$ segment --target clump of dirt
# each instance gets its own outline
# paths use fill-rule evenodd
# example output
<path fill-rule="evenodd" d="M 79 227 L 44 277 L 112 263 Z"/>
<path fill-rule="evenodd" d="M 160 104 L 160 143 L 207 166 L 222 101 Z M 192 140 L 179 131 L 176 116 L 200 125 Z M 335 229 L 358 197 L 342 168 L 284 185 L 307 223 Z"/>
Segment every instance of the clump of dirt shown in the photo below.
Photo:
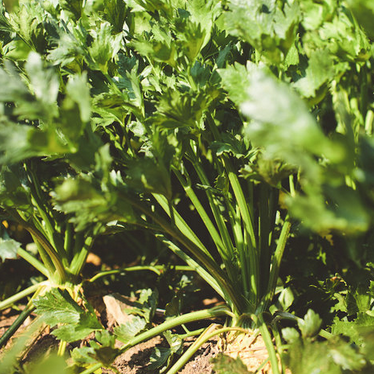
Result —
<path fill-rule="evenodd" d="M 180 370 L 180 374 L 197 374 L 195 373 L 204 374 L 209 374 L 213 373 L 213 366 L 212 359 L 217 355 L 219 351 L 217 346 L 216 341 L 212 341 L 205 344 L 200 348 L 192 358 L 185 366 L 181 372 Z"/>
<path fill-rule="evenodd" d="M 146 367 L 148 366 L 150 357 L 155 347 L 162 343 L 162 338 L 158 336 L 145 342 L 139 344 L 131 348 L 116 358 L 112 366 L 117 369 L 119 373 L 124 374 L 152 374 L 150 370 Z M 103 368 L 102 370 L 103 374 L 115 374 L 115 372 L 111 370 Z"/>

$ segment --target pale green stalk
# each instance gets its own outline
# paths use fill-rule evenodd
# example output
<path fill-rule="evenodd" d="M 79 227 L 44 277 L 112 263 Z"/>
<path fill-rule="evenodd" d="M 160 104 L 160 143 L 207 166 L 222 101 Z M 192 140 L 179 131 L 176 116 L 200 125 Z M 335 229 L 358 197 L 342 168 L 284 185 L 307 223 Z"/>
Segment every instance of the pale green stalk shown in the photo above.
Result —
<path fill-rule="evenodd" d="M 167 374 L 177 374 L 187 363 L 198 350 L 202 345 L 214 337 L 223 333 L 228 332 L 236 331 L 244 333 L 248 333 L 248 330 L 242 328 L 236 327 L 226 327 L 217 329 L 218 325 L 210 325 L 201 336 L 198 337 L 194 342 L 178 360 L 172 367 L 171 369 L 167 371 Z"/>
<path fill-rule="evenodd" d="M 156 237 L 159 239 L 171 249 L 175 254 L 192 268 L 196 273 L 200 275 L 202 279 L 204 279 L 207 283 L 209 285 L 217 292 L 217 294 L 226 299 L 225 296 L 225 291 L 221 288 L 219 284 L 213 276 L 194 260 L 183 251 L 174 243 L 161 234 L 157 234 Z"/>
<path fill-rule="evenodd" d="M 232 302 L 235 313 L 240 313 L 244 306 L 241 297 L 234 289 L 232 284 L 227 281 L 226 275 L 220 267 L 214 260 L 210 254 L 205 252 L 201 247 L 191 240 L 188 236 L 192 230 L 188 227 L 185 233 L 179 230 L 178 227 L 172 225 L 154 212 L 136 201 L 129 199 L 125 194 L 121 197 L 146 215 L 150 217 L 169 235 L 183 246 L 198 260 L 217 282 L 226 295 L 228 299 Z M 169 206 L 163 196 L 159 200 L 162 202 L 164 198 L 167 207 Z M 176 222 L 178 217 L 177 212 L 175 212 Z"/>
<path fill-rule="evenodd" d="M 71 262 L 70 269 L 69 269 L 72 275 L 74 276 L 78 276 L 85 264 L 89 253 L 93 243 L 93 237 L 89 236 L 84 240 L 81 247 L 75 248 L 75 254 Z"/>
<path fill-rule="evenodd" d="M 278 240 L 277 246 L 274 252 L 271 264 L 268 286 L 267 291 L 263 300 L 260 307 L 261 311 L 264 311 L 274 296 L 281 262 L 287 241 L 292 224 L 289 216 L 287 216 L 283 225 L 280 236 Z"/>
<path fill-rule="evenodd" d="M 30 225 L 26 223 L 21 224 L 27 229 L 25 230 L 29 231 L 33 238 L 35 243 L 40 245 L 49 257 L 52 262 L 55 269 L 57 273 L 57 277 L 55 280 L 59 283 L 65 283 L 67 276 L 66 271 L 59 256 L 58 255 L 55 250 L 43 234 Z M 50 276 L 54 275 L 53 270 Z M 46 262 L 46 266 L 48 266 L 47 264 Z"/>
<path fill-rule="evenodd" d="M 262 314 L 259 314 L 259 325 L 258 327 L 261 333 L 261 335 L 263 339 L 268 352 L 272 370 L 273 374 L 281 374 L 279 370 L 279 360 L 277 357 L 274 345 L 267 326 L 263 319 Z"/>
<path fill-rule="evenodd" d="M 217 248 L 222 259 L 225 265 L 226 269 L 230 276 L 234 276 L 235 273 L 237 273 L 237 269 L 233 267 L 234 247 L 228 230 L 219 207 L 220 203 L 216 199 L 209 188 L 206 191 L 207 198 L 221 237 L 222 238 L 223 248 L 218 246 Z M 201 163 L 193 152 L 192 147 L 189 151 L 189 158 L 194 168 L 197 173 L 200 180 L 203 185 L 210 187 L 210 183 L 202 167 L 201 168 Z"/>
<path fill-rule="evenodd" d="M 250 299 L 251 304 L 257 305 L 259 294 L 259 259 L 256 238 L 254 232 L 252 215 L 249 210 L 247 202 L 235 171 L 229 159 L 224 154 L 222 157 L 226 168 L 231 186 L 241 215 L 244 227 L 248 236 L 247 249 L 244 249 L 245 254 L 239 256 L 248 256 L 249 262 L 245 261 L 242 265 L 241 272 L 249 272 L 243 276 L 249 279 Z M 249 266 L 244 266 L 246 264 Z"/>
<path fill-rule="evenodd" d="M 190 227 L 184 220 L 181 215 L 177 212 L 175 208 L 172 209 L 174 213 L 171 213 L 170 206 L 165 196 L 158 194 L 153 194 L 153 196 L 161 207 L 169 216 L 169 217 L 173 216 L 175 225 L 184 235 L 187 238 L 191 241 L 197 246 L 208 256 L 213 259 L 210 253 Z"/>
<path fill-rule="evenodd" d="M 211 237 L 217 246 L 222 252 L 223 248 L 223 244 L 220 236 L 213 223 L 203 207 L 191 186 L 187 181 L 185 181 L 182 175 L 177 168 L 173 168 L 174 172 L 185 191 L 191 202 L 200 216 L 201 219 L 208 231 Z"/>
<path fill-rule="evenodd" d="M 50 276 L 48 270 L 44 264 L 25 250 L 22 248 L 18 248 L 17 250 L 17 254 L 22 258 L 28 262 L 30 264 L 36 269 L 42 273 L 45 277 L 49 278 Z"/>
<path fill-rule="evenodd" d="M 39 283 L 38 283 L 31 286 L 4 300 L 0 302 L 0 310 L 6 309 L 12 305 L 16 302 L 24 298 L 25 297 L 30 295 L 36 292 L 42 286 L 48 284 L 44 281 Z"/>

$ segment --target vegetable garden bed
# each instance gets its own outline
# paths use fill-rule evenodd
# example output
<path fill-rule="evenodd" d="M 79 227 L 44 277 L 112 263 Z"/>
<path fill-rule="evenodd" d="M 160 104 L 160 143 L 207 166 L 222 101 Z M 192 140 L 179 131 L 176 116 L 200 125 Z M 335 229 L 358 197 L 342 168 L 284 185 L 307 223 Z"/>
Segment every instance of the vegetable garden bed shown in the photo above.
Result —
<path fill-rule="evenodd" d="M 370 1 L 264 0 L 72 0 L 19 0 L 0 5 L 0 204 L 1 310 L 19 315 L 0 339 L 3 348 L 0 366 L 4 373 L 94 373 L 132 370 L 128 355 L 136 348 L 150 353 L 140 370 L 173 374 L 185 370 L 210 347 L 216 357 L 198 367 L 219 373 L 371 373 L 373 369 L 373 220 L 374 104 L 372 71 L 374 7 Z M 24 349 L 38 351 L 36 339 L 43 334 L 55 342 L 58 348 L 31 360 Z M 22 335 L 18 331 L 32 320 Z M 125 367 L 120 357 L 127 356 Z"/>

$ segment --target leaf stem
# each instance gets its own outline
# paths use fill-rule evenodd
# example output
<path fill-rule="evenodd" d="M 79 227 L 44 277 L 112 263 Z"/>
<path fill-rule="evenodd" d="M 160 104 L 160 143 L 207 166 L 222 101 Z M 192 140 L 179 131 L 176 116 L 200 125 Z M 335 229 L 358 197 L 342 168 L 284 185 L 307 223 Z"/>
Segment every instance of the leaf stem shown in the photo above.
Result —
<path fill-rule="evenodd" d="M 271 264 L 268 286 L 264 299 L 260 306 L 260 311 L 265 311 L 268 305 L 271 301 L 274 296 L 281 262 L 284 252 L 287 241 L 290 231 L 292 225 L 290 217 L 289 218 L 288 214 L 283 225 L 280 236 L 278 240 L 277 246 L 274 252 Z"/>
<path fill-rule="evenodd" d="M 216 329 L 220 325 L 212 324 L 205 330 L 203 334 L 197 338 L 194 342 L 178 360 L 166 374 L 177 374 L 187 363 L 202 345 L 214 337 L 223 333 L 228 332 L 235 331 L 239 331 L 245 333 L 249 331 L 239 327 L 227 327 Z"/>
<path fill-rule="evenodd" d="M 273 374 L 280 374 L 279 367 L 279 361 L 277 357 L 273 342 L 272 341 L 268 328 L 265 322 L 264 322 L 262 314 L 259 314 L 258 319 L 259 317 L 259 327 L 258 327 L 260 331 L 266 347 L 268 352 L 272 370 Z"/>
<path fill-rule="evenodd" d="M 6 309 L 16 302 L 31 294 L 35 292 L 42 286 L 47 284 L 47 280 L 42 282 L 38 283 L 31 286 L 4 300 L 0 302 L 0 310 Z"/>
<path fill-rule="evenodd" d="M 120 349 L 122 353 L 134 346 L 142 342 L 150 339 L 160 334 L 165 331 L 169 330 L 181 325 L 196 321 L 225 316 L 233 316 L 227 307 L 222 307 L 220 306 L 209 309 L 192 312 L 170 319 L 155 327 L 138 335 L 132 339 L 129 343 L 123 345 Z"/>
<path fill-rule="evenodd" d="M 44 276 L 48 278 L 49 277 L 49 273 L 45 265 L 40 261 L 25 250 L 22 248 L 18 248 L 17 253 L 18 255 L 30 264 L 36 269 L 41 272 Z"/>
<path fill-rule="evenodd" d="M 180 243 L 202 263 L 207 271 L 214 277 L 225 294 L 225 300 L 231 303 L 236 314 L 240 314 L 243 309 L 243 305 L 242 301 L 237 293 L 233 288 L 231 282 L 227 279 L 226 275 L 210 255 L 201 247 L 191 240 L 178 229 L 178 227 L 172 226 L 166 221 L 155 213 L 156 212 L 151 211 L 144 206 L 135 201 L 129 199 L 125 196 L 122 197 L 145 214 L 153 219 L 167 233 Z"/>
<path fill-rule="evenodd" d="M 4 346 L 19 328 L 35 308 L 35 306 L 31 303 L 29 303 L 22 312 L 21 312 L 17 318 L 4 334 L 1 336 L 0 341 L 0 348 Z"/>

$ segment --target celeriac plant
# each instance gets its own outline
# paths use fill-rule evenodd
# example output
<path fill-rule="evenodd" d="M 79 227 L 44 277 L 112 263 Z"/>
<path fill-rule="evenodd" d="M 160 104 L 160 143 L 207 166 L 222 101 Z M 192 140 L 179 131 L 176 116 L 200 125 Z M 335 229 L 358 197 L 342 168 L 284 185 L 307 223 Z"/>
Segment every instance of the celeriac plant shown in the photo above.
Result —
<path fill-rule="evenodd" d="M 371 219 L 355 189 L 354 158 L 357 136 L 348 118 L 344 84 L 351 70 L 365 65 L 371 53 L 369 40 L 343 5 L 328 2 L 322 5 L 309 1 L 229 1 L 220 3 L 202 0 L 144 1 L 140 0 L 54 1 L 22 1 L 18 10 L 10 14 L 1 9 L 2 69 L 0 73 L 2 112 L 0 134 L 5 141 L 0 144 L 2 169 L 1 206 L 5 218 L 17 221 L 29 231 L 38 247 L 38 260 L 20 247 L 17 252 L 44 274 L 54 289 L 34 302 L 40 315 L 45 313 L 53 299 L 73 310 L 64 323 L 82 322 L 82 329 L 69 336 L 63 328 L 55 331 L 62 340 L 73 341 L 94 330 L 101 345 L 109 347 L 114 357 L 138 342 L 177 326 L 197 319 L 226 315 L 230 326 L 212 333 L 217 335 L 225 329 L 260 329 L 266 344 L 274 374 L 279 372 L 277 356 L 264 317 L 274 301 L 281 261 L 294 218 L 313 230 L 365 231 Z M 224 300 L 227 307 L 185 314 L 148 331 L 142 321 L 133 334 L 120 327 L 114 333 L 124 343 L 122 349 L 115 351 L 111 340 L 97 323 L 83 317 L 85 309 L 74 307 L 74 285 L 80 285 L 79 276 L 94 238 L 106 230 L 127 230 L 139 227 L 152 234 L 200 275 Z M 323 103 L 329 99 L 336 114 L 337 128 L 327 131 L 322 125 Z M 101 360 L 95 364 L 91 356 L 101 350 L 93 344 L 86 374 L 111 363 Z M 37 290 L 35 286 L 0 305 L 5 306 Z M 177 372 L 186 359 L 185 355 L 169 372 Z M 350 34 L 353 43 L 346 44 L 341 35 Z M 47 323 L 54 325 L 57 319 L 47 317 Z M 317 20 L 316 9 L 325 16 Z M 70 294 L 58 288 L 70 288 Z"/>

